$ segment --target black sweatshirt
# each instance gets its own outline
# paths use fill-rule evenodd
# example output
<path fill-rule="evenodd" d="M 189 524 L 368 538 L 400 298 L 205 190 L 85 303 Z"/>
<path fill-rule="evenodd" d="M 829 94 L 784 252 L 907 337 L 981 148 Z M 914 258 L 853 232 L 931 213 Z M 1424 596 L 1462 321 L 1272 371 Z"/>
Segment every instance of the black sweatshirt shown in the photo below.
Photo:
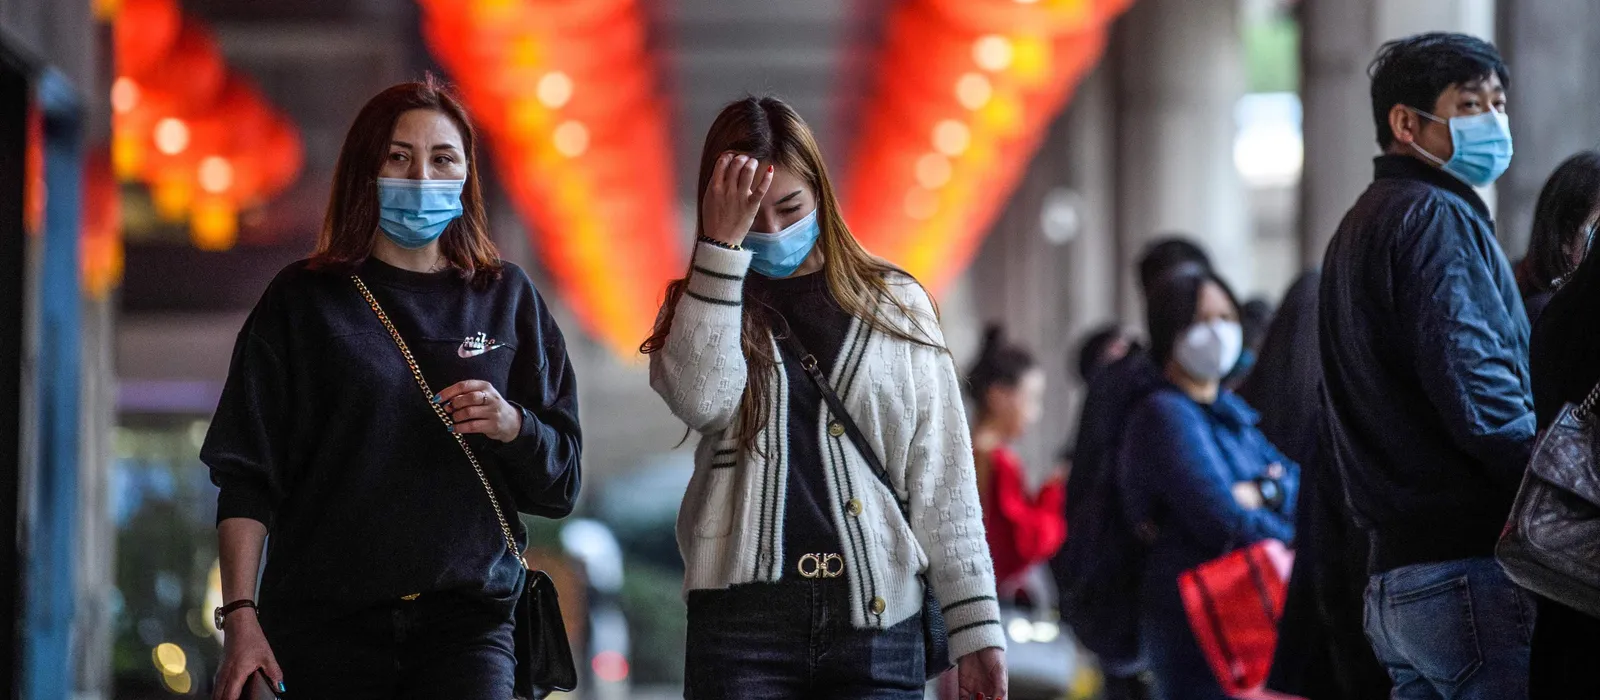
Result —
<path fill-rule="evenodd" d="M 793 573 L 800 557 L 808 553 L 839 553 L 840 547 L 832 513 L 819 442 L 819 423 L 824 404 L 820 391 L 799 363 L 784 346 L 783 361 L 789 387 L 787 435 L 789 442 L 784 523 L 785 576 Z M 776 280 L 752 273 L 747 280 L 757 301 L 779 316 L 772 325 L 776 333 L 784 332 L 785 322 L 808 352 L 816 357 L 823 376 L 829 376 L 853 318 L 835 301 L 826 284 L 825 275 L 818 273 Z"/>
<path fill-rule="evenodd" d="M 269 527 L 268 556 L 258 598 L 264 611 L 349 609 L 419 593 L 452 591 L 507 603 L 515 596 L 521 564 L 510 554 L 484 488 L 453 438 L 428 405 L 402 356 L 348 275 L 310 270 L 304 261 L 288 266 L 271 283 L 239 334 L 226 385 L 200 455 L 220 489 L 217 520 L 240 517 L 258 520 Z M 522 411 L 522 430 L 510 444 L 475 434 L 467 438 L 491 482 L 521 547 L 527 536 L 514 511 L 559 518 L 571 512 L 579 487 L 581 442 L 575 384 L 561 332 L 523 271 L 507 263 L 500 279 L 470 285 L 455 272 L 415 273 L 370 258 L 357 270 L 409 346 L 435 393 L 466 379 L 486 380 Z M 480 332 L 506 346 L 475 354 L 462 341 Z"/>

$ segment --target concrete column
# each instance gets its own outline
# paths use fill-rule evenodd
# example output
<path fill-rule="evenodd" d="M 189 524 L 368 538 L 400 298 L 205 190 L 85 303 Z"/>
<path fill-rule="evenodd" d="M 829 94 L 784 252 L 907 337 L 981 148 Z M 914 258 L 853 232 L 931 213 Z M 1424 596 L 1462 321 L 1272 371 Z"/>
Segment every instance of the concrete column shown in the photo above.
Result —
<path fill-rule="evenodd" d="M 1121 269 L 1131 269 L 1144 243 L 1165 233 L 1185 232 L 1206 245 L 1221 273 L 1243 292 L 1253 290 L 1252 236 L 1243 188 L 1231 157 L 1236 129 L 1233 110 L 1245 87 L 1238 3 L 1179 0 L 1140 0 L 1126 13 L 1114 31 L 1113 46 L 1116 61 L 1117 137 L 1117 210 Z M 1137 289 L 1129 280 L 1122 292 L 1124 319 L 1142 318 Z"/>
<path fill-rule="evenodd" d="M 1378 154 L 1367 67 L 1384 41 L 1426 31 L 1459 31 L 1487 38 L 1494 37 L 1494 0 L 1305 0 L 1301 5 L 1305 164 L 1301 184 L 1301 229 L 1303 261 L 1309 266 L 1319 265 L 1327 244 L 1347 210 L 1372 179 L 1372 158 Z M 1584 0 L 1569 0 L 1580 5 Z"/>
<path fill-rule="evenodd" d="M 1520 256 L 1526 249 L 1537 198 L 1543 184 L 1555 167 L 1576 151 L 1600 147 L 1600 111 L 1594 109 L 1595 95 L 1600 93 L 1600 5 L 1592 0 L 1504 0 L 1501 7 L 1500 47 L 1511 68 L 1510 113 L 1516 152 L 1510 171 L 1498 181 L 1500 208 L 1497 234 L 1510 255 Z"/>
<path fill-rule="evenodd" d="M 1041 146 L 1030 168 L 985 242 L 962 289 L 946 310 L 948 337 L 964 371 L 976 351 L 976 338 L 985 322 L 999 322 L 1006 328 L 1009 338 L 1032 351 L 1045 372 L 1048 385 L 1042 422 L 1016 447 L 1035 480 L 1054 466 L 1060 448 L 1071 439 L 1083 391 L 1073 367 L 1073 352 L 1086 330 L 1115 318 L 1118 259 L 1112 216 L 1112 91 L 1107 69 L 1101 68 L 1083 82 Z"/>

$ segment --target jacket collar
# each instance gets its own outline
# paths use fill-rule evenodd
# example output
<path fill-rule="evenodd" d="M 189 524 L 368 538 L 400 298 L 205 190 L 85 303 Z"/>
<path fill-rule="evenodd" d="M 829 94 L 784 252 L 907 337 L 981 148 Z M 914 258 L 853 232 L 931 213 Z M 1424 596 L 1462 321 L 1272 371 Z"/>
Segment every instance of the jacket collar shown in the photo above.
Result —
<path fill-rule="evenodd" d="M 1207 408 L 1222 422 L 1235 430 L 1257 425 L 1259 421 L 1259 414 L 1244 401 L 1231 391 L 1224 390 L 1219 393 L 1218 399 Z"/>
<path fill-rule="evenodd" d="M 1216 421 L 1234 430 L 1239 430 L 1257 425 L 1261 416 L 1241 398 L 1231 391 L 1223 388 L 1219 393 L 1216 400 L 1208 404 L 1194 402 Z M 1163 377 L 1160 385 L 1188 399 L 1188 394 L 1175 384 Z"/>
<path fill-rule="evenodd" d="M 1419 181 L 1454 193 L 1465 201 L 1486 220 L 1492 219 L 1488 206 L 1473 188 L 1453 175 L 1411 156 L 1386 154 L 1375 158 L 1375 179 L 1405 179 Z"/>

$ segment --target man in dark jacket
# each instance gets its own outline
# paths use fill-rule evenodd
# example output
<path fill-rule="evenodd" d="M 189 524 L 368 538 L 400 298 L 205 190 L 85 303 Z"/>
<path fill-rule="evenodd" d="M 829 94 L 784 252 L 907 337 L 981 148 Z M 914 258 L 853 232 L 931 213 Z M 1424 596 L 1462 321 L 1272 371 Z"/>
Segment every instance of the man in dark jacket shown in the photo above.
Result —
<path fill-rule="evenodd" d="M 1320 339 L 1330 446 L 1352 510 L 1372 542 L 1364 628 L 1395 683 L 1394 698 L 1526 698 L 1533 602 L 1499 570 L 1492 553 L 1518 488 L 1535 432 L 1527 358 L 1529 329 L 1512 272 L 1496 241 L 1488 208 L 1473 188 L 1491 184 L 1510 162 L 1511 144 L 1504 102 L 1508 70 L 1493 45 L 1465 35 L 1434 33 L 1385 44 L 1371 67 L 1373 111 L 1382 155 L 1376 159 L 1374 181 L 1343 220 L 1327 251 L 1320 293 Z"/>
<path fill-rule="evenodd" d="M 1140 547 L 1121 519 L 1121 502 L 1114 488 L 1113 459 L 1130 410 L 1148 393 L 1166 382 L 1146 350 L 1133 345 L 1124 356 L 1086 376 L 1088 389 L 1080 416 L 1067 493 L 1068 539 L 1051 563 L 1061 595 L 1061 611 L 1081 641 L 1099 657 L 1105 677 L 1105 696 L 1110 700 L 1141 700 L 1149 695 L 1140 677 L 1145 665 L 1139 655 L 1137 582 L 1140 573 L 1135 565 Z M 1168 237 L 1150 243 L 1139 260 L 1138 271 L 1142 290 L 1179 271 L 1210 270 L 1210 260 L 1201 248 L 1183 237 Z"/>

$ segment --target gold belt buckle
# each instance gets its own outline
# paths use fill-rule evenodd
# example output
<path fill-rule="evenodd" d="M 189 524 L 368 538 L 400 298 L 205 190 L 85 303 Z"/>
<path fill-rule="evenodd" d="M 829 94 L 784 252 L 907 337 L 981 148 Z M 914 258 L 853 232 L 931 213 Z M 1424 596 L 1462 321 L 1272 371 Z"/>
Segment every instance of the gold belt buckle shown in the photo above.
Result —
<path fill-rule="evenodd" d="M 831 553 L 808 553 L 801 557 L 797 565 L 797 571 L 802 577 L 810 579 L 832 579 L 841 576 L 844 571 L 844 563 L 840 555 Z"/>

